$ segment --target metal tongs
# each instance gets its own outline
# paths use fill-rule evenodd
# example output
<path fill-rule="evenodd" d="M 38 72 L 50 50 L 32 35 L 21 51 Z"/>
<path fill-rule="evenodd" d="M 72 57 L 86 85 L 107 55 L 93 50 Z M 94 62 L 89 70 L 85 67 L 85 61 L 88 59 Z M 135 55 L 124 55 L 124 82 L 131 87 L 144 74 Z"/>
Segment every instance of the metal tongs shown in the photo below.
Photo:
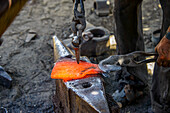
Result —
<path fill-rule="evenodd" d="M 103 60 L 99 63 L 99 67 L 102 71 L 107 72 L 116 71 L 122 67 L 120 66 L 132 67 L 136 67 L 147 63 L 154 62 L 158 59 L 157 58 L 158 54 L 156 53 L 147 53 L 143 51 L 136 51 L 128 54 L 122 55 L 113 55 Z M 153 58 L 146 59 L 144 58 L 146 57 L 150 57 L 153 56 Z M 137 59 L 141 59 L 141 57 L 145 59 L 144 60 L 139 60 Z"/>
<path fill-rule="evenodd" d="M 86 26 L 85 15 L 84 5 L 83 0 L 75 0 L 74 3 L 73 10 L 74 8 L 74 18 L 73 18 L 71 27 L 74 35 L 72 39 L 72 42 L 73 48 L 75 51 L 76 60 L 79 65 L 80 55 L 80 47 L 82 40 L 82 33 L 84 30 Z M 78 4 L 80 4 L 81 10 L 79 13 L 78 9 Z"/>

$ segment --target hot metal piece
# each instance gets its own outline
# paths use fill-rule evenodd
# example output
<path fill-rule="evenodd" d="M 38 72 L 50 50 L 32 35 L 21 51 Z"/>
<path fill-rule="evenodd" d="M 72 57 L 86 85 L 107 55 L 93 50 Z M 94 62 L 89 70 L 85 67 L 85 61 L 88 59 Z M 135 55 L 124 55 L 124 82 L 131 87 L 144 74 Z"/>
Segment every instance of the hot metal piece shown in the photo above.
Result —
<path fill-rule="evenodd" d="M 93 64 L 89 62 L 83 61 L 81 59 L 80 64 L 77 64 L 76 60 L 75 59 L 67 58 L 63 58 L 59 60 L 57 60 L 57 62 L 55 64 L 51 73 L 51 78 L 54 79 L 61 79 L 65 81 L 63 82 L 74 80 L 87 78 L 97 76 L 101 76 L 99 75 L 103 72 L 98 68 L 98 65 L 97 64 Z"/>
<path fill-rule="evenodd" d="M 75 50 L 75 54 L 77 63 L 79 64 L 80 58 L 80 48 L 74 48 Z"/>

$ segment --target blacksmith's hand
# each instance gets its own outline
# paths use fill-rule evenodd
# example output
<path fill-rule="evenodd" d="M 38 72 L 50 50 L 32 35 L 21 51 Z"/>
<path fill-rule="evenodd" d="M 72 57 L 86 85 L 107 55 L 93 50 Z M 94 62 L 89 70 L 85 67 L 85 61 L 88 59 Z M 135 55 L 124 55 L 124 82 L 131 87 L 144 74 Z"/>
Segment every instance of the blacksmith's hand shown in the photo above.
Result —
<path fill-rule="evenodd" d="M 155 50 L 159 55 L 157 60 L 157 64 L 160 66 L 166 67 L 170 67 L 170 26 L 167 33 L 164 37 L 163 37 L 156 47 Z"/>

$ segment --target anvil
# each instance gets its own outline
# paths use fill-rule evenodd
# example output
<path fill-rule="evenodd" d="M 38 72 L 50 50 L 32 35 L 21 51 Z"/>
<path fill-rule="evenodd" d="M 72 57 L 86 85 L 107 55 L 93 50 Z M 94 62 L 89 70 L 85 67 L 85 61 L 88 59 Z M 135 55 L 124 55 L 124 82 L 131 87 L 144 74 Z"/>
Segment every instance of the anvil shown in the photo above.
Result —
<path fill-rule="evenodd" d="M 68 113 L 110 113 L 110 112 L 106 98 L 105 91 L 101 77 L 97 76 L 98 77 L 91 77 L 73 80 L 68 81 L 64 82 L 63 80 L 57 80 L 56 78 L 56 93 L 53 99 L 54 106 L 55 110 L 55 112 Z M 57 36 L 53 36 L 54 50 L 54 52 L 55 62 L 60 59 L 63 58 L 68 58 L 73 59 L 75 58 L 73 53 L 69 50 L 69 48 L 64 45 L 63 42 L 58 39 Z M 87 57 L 80 57 L 80 60 L 83 60 L 87 62 L 90 62 Z"/>

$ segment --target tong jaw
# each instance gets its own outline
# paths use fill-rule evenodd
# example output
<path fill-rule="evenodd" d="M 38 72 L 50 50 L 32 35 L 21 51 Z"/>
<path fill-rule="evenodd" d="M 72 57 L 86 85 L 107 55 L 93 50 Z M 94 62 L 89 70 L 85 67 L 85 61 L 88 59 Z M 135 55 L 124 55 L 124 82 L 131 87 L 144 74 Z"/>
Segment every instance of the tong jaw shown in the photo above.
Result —
<path fill-rule="evenodd" d="M 119 69 L 121 66 L 134 67 L 139 66 L 143 64 L 146 64 L 147 63 L 156 61 L 158 54 L 156 53 L 146 53 L 142 51 L 136 51 L 128 54 L 122 55 L 113 55 L 103 60 L 99 63 L 99 68 L 105 72 L 115 71 Z M 149 56 L 156 56 L 153 58 L 141 60 L 138 61 L 137 58 L 142 57 L 146 57 Z"/>

